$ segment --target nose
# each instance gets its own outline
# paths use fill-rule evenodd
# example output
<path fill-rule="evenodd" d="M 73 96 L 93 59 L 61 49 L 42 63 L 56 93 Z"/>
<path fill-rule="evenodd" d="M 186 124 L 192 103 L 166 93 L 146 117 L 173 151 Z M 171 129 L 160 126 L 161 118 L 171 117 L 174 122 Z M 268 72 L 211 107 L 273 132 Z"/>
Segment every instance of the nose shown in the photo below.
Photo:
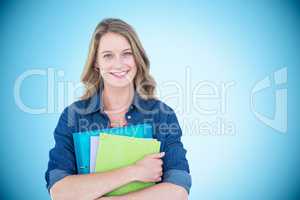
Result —
<path fill-rule="evenodd" d="M 122 69 L 124 65 L 123 60 L 121 56 L 117 56 L 114 63 L 113 68 L 117 70 L 118 70 Z"/>

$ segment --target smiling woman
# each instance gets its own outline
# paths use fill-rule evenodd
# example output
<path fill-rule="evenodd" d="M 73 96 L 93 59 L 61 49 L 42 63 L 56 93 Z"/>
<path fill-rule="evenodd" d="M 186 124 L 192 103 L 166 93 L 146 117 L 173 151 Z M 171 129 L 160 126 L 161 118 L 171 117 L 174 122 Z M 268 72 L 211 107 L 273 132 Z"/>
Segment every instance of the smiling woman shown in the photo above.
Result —
<path fill-rule="evenodd" d="M 82 81 L 87 88 L 81 100 L 65 108 L 54 131 L 55 147 L 50 151 L 48 167 L 45 175 L 48 189 L 54 200 L 83 199 L 183 199 L 187 199 L 191 184 L 191 179 L 188 162 L 186 158 L 186 152 L 181 141 L 182 132 L 175 113 L 168 105 L 155 98 L 155 82 L 149 72 L 150 65 L 146 54 L 134 30 L 130 25 L 119 19 L 105 19 L 97 26 L 92 38 L 87 61 L 82 74 Z M 97 124 L 103 128 L 116 127 L 145 123 L 151 122 L 154 130 L 153 137 L 161 142 L 160 153 L 149 155 L 129 166 L 105 172 L 89 174 L 78 174 L 76 163 L 72 133 L 77 132 L 91 124 Z M 134 181 L 149 182 L 157 182 L 155 185 L 139 191 L 129 193 L 122 196 L 104 197 L 106 193 Z M 85 124 L 80 124 L 83 119 Z"/>
<path fill-rule="evenodd" d="M 154 98 L 155 86 L 155 82 L 149 71 L 150 65 L 149 60 L 143 47 L 136 33 L 132 27 L 123 21 L 114 19 L 105 19 L 96 28 L 91 41 L 88 57 L 82 76 L 82 81 L 85 85 L 87 89 L 82 99 L 86 99 L 90 97 L 100 88 L 104 86 L 104 82 L 113 86 L 119 84 L 122 86 L 127 83 L 132 83 L 138 93 L 146 99 L 149 98 Z M 98 73 L 100 68 L 101 75 Z M 123 77 L 123 81 L 119 79 Z M 117 80 L 113 78 L 114 76 Z"/>
<path fill-rule="evenodd" d="M 118 34 L 114 33 L 107 33 L 101 38 L 99 48 L 98 58 L 96 61 L 96 66 L 100 68 L 101 72 L 101 76 L 102 76 L 106 84 L 110 84 L 114 87 L 117 83 L 120 86 L 126 85 L 126 84 L 131 82 L 135 76 L 136 72 L 136 67 L 135 63 L 134 58 L 131 51 L 130 45 L 124 37 Z"/>

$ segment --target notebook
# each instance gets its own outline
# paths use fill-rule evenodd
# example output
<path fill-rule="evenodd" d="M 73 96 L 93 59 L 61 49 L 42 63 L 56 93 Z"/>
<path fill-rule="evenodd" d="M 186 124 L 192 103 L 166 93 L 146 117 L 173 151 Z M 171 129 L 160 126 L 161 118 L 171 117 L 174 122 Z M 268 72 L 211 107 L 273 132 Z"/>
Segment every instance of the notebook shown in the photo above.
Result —
<path fill-rule="evenodd" d="M 99 142 L 99 136 L 91 136 L 90 139 L 90 173 L 94 173 L 95 172 L 96 158 Z"/>
<path fill-rule="evenodd" d="M 76 160 L 77 166 L 77 170 L 79 174 L 86 174 L 90 173 L 90 137 L 93 136 L 98 136 L 102 133 L 104 132 L 110 134 L 118 135 L 131 136 L 138 138 L 152 138 L 153 136 L 153 132 L 152 125 L 147 123 L 142 124 L 132 125 L 122 127 L 110 128 L 98 130 L 82 132 L 73 133 L 74 146 L 75 150 Z"/>
<path fill-rule="evenodd" d="M 98 147 L 98 150 L 96 160 L 96 165 L 95 172 L 103 172 L 116 169 L 130 165 L 143 158 L 147 155 L 160 152 L 160 142 L 155 139 L 137 138 L 133 137 L 114 135 L 102 133 L 99 138 L 100 144 Z M 145 188 L 151 186 L 155 184 L 154 182 L 143 182 L 135 181 L 119 188 L 105 195 L 110 196 L 122 195 Z"/>

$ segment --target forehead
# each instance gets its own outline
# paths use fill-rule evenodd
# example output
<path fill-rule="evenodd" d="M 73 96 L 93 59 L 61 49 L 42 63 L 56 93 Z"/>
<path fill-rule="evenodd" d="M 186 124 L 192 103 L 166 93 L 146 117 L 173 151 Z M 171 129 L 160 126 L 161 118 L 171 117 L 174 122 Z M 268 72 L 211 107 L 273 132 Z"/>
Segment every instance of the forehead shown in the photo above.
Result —
<path fill-rule="evenodd" d="M 99 47 L 100 52 L 105 51 L 121 51 L 128 48 L 131 48 L 129 43 L 125 37 L 119 34 L 115 33 L 107 33 L 103 35 L 100 40 Z"/>

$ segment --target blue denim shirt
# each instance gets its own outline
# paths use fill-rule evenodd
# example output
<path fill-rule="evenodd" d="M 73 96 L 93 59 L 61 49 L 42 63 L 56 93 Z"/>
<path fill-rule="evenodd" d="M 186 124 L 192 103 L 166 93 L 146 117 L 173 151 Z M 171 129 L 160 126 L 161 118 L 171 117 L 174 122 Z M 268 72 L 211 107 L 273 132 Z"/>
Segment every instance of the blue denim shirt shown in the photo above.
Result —
<path fill-rule="evenodd" d="M 162 182 L 173 183 L 186 189 L 189 194 L 191 183 L 191 179 L 188 162 L 186 158 L 186 152 L 181 141 L 182 132 L 177 119 L 176 115 L 172 109 L 164 103 L 156 99 L 151 99 L 145 100 L 135 91 L 133 101 L 125 116 L 128 125 L 132 125 L 144 123 L 150 123 L 153 127 L 153 137 L 161 142 L 161 152 L 165 152 L 163 159 L 163 173 Z M 108 128 L 110 124 L 109 118 L 103 110 L 103 105 L 101 97 L 101 90 L 98 90 L 92 97 L 86 100 L 81 100 L 76 102 L 65 108 L 59 120 L 54 132 L 55 146 L 50 150 L 48 166 L 45 176 L 48 192 L 56 182 L 69 175 L 77 174 L 77 170 L 72 133 Z"/>

